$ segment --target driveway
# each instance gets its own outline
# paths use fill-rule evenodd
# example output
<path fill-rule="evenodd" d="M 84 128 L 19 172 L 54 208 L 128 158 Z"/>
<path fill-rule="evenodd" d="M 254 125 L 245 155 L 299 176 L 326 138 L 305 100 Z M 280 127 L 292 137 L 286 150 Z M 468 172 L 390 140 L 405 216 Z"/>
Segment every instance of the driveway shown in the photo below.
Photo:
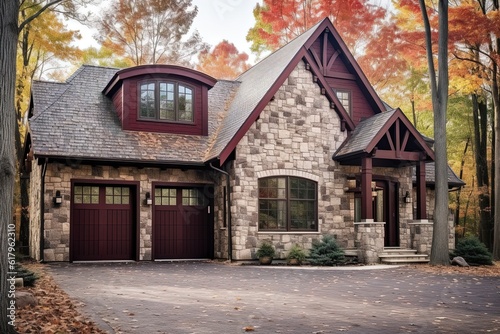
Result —
<path fill-rule="evenodd" d="M 114 333 L 241 333 L 247 331 L 257 333 L 465 333 L 500 332 L 500 279 L 496 277 L 482 277 L 428 274 L 408 267 L 362 267 L 332 268 L 240 266 L 215 263 L 140 262 L 136 263 L 80 264 L 54 263 L 49 268 L 56 282 L 74 299 L 84 304 L 82 310 L 104 330 Z"/>

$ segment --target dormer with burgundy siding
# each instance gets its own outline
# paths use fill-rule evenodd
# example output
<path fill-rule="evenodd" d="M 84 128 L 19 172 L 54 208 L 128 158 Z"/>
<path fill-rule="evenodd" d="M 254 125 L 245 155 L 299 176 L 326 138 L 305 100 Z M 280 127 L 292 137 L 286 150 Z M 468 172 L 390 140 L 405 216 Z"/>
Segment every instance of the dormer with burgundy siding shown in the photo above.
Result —
<path fill-rule="evenodd" d="M 109 82 L 103 91 L 106 96 L 112 99 L 115 110 L 124 130 L 208 136 L 208 92 L 216 83 L 215 79 L 198 71 L 174 65 L 156 65 L 143 65 L 118 71 Z"/>

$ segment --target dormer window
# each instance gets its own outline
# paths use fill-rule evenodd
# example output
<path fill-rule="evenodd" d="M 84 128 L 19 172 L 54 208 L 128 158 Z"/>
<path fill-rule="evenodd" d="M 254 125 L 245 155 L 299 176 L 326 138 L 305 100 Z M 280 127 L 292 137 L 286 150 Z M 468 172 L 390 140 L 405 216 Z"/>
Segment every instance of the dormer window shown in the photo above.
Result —
<path fill-rule="evenodd" d="M 147 119 L 177 122 L 194 122 L 194 109 L 193 111 L 194 99 L 193 88 L 180 82 L 152 81 L 147 82 L 141 82 L 139 85 L 139 119 Z"/>

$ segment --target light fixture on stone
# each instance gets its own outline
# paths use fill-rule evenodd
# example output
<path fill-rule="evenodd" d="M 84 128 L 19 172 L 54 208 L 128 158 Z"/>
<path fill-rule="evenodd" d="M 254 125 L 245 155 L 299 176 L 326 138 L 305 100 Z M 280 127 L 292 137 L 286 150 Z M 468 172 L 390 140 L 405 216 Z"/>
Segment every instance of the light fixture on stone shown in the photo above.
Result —
<path fill-rule="evenodd" d="M 403 201 L 406 203 L 411 203 L 412 201 L 412 197 L 411 199 L 410 192 L 408 191 L 406 191 L 405 196 L 404 194 Z"/>
<path fill-rule="evenodd" d="M 145 205 L 152 205 L 152 200 L 150 192 L 146 192 L 145 196 L 145 200 L 144 201 Z"/>
<path fill-rule="evenodd" d="M 62 204 L 62 198 L 61 193 L 58 189 L 56 192 L 56 194 L 53 198 L 53 204 L 56 206 L 58 206 Z"/>

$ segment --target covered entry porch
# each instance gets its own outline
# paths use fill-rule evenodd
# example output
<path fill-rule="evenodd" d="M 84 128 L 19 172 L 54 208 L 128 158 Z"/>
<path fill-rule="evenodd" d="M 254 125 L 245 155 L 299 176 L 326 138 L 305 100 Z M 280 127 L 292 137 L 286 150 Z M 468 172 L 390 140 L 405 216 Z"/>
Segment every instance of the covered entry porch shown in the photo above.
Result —
<path fill-rule="evenodd" d="M 376 115 L 359 123 L 350 137 L 332 158 L 342 165 L 359 167 L 359 172 L 347 178 L 348 190 L 354 193 L 354 225 L 356 236 L 355 244 L 359 261 L 366 263 L 376 263 L 387 254 L 387 250 L 400 250 L 418 246 L 414 241 L 420 239 L 427 244 L 428 235 L 423 238 L 412 235 L 432 228 L 432 223 L 427 220 L 426 163 L 434 161 L 434 153 L 430 146 L 399 109 Z M 411 182 L 412 168 L 416 168 L 416 180 L 415 185 Z"/>

